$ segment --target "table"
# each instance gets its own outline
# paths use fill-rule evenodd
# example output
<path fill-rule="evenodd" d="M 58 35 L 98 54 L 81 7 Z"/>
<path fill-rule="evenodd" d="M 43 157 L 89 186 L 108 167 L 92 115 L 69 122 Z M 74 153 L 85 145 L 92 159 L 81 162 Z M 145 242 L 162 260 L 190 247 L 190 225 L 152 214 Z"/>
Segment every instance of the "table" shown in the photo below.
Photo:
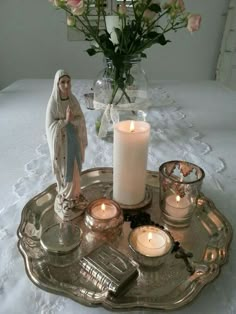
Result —
<path fill-rule="evenodd" d="M 45 137 L 44 121 L 47 102 L 52 88 L 52 80 L 28 80 L 17 81 L 0 92 L 0 137 L 1 149 L 0 160 L 2 181 L 0 195 L 1 202 L 0 217 L 0 298 L 1 304 L 0 313 L 89 313 L 104 313 L 108 311 L 100 307 L 94 308 L 88 308 L 65 298 L 44 292 L 32 284 L 25 274 L 23 260 L 18 251 L 16 245 L 17 241 L 16 230 L 19 224 L 21 211 L 26 202 L 45 188 L 54 181 L 51 171 L 47 145 Z M 236 131 L 235 125 L 236 115 L 236 92 L 223 87 L 219 82 L 213 81 L 185 82 L 177 81 L 160 81 L 151 83 L 151 92 L 156 108 L 150 108 L 148 118 L 153 125 L 149 154 L 148 169 L 157 171 L 160 164 L 166 160 L 183 158 L 199 165 L 207 172 L 203 187 L 203 192 L 214 201 L 218 209 L 226 216 L 234 227 L 236 220 L 234 210 L 236 203 L 235 189 L 236 177 L 235 163 Z M 234 287 L 236 272 L 234 267 L 236 260 L 236 254 L 233 240 L 230 251 L 228 264 L 223 266 L 220 276 L 213 282 L 208 285 L 193 302 L 174 313 L 236 313 L 236 293 Z M 74 80 L 72 89 L 79 99 L 87 121 L 89 145 L 86 152 L 86 159 L 83 169 L 99 166 L 112 166 L 112 145 L 97 138 L 94 131 L 94 122 L 99 112 L 86 110 L 83 94 L 90 91 L 92 81 L 84 80 Z M 161 100 L 167 99 L 167 92 L 174 101 L 162 106 L 157 94 L 162 94 Z M 137 310 L 132 313 L 146 313 L 151 311 Z"/>

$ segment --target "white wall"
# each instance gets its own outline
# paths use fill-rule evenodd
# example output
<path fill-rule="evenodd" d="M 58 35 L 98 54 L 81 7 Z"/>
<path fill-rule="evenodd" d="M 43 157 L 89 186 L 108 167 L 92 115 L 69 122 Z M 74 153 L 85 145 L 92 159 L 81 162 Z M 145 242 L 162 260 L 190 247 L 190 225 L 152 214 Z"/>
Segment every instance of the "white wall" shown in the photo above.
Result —
<path fill-rule="evenodd" d="M 216 78 L 232 89 L 236 90 L 236 0 L 230 0 L 228 12 L 222 41 L 219 58 L 218 61 L 216 74 Z"/>
<path fill-rule="evenodd" d="M 88 47 L 86 42 L 68 42 L 67 37 L 64 12 L 55 10 L 47 0 L 0 0 L 0 89 L 16 80 L 24 78 L 52 78 L 57 69 L 64 68 L 70 72 L 73 78 L 93 78 L 102 67 L 102 56 L 89 57 L 85 51 Z M 149 79 L 214 79 L 216 66 L 225 20 L 225 15 L 229 0 L 184 0 L 188 10 L 202 15 L 202 25 L 200 31 L 191 35 L 185 30 L 181 30 L 169 38 L 173 41 L 164 47 L 157 45 L 146 51 L 149 58 L 142 63 Z"/>

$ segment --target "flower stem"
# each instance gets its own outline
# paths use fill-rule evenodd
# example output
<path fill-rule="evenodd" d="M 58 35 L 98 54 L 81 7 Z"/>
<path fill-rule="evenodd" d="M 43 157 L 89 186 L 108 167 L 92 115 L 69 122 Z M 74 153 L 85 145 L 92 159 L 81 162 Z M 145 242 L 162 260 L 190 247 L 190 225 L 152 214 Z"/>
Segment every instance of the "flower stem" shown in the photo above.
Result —
<path fill-rule="evenodd" d="M 115 87 L 114 85 L 113 90 L 109 104 L 110 103 L 111 105 L 113 101 L 117 92 L 119 87 L 117 83 L 115 83 Z"/>

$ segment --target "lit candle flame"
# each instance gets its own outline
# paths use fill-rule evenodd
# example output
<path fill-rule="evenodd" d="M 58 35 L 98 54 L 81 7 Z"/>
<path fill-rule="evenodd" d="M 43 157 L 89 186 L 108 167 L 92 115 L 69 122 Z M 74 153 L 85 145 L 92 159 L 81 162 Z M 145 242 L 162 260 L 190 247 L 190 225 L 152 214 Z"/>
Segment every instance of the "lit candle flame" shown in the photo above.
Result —
<path fill-rule="evenodd" d="M 176 197 L 176 202 L 179 203 L 181 198 L 180 197 L 178 194 Z"/>
<path fill-rule="evenodd" d="M 104 203 L 102 203 L 101 207 L 102 211 L 105 211 L 106 207 Z"/>
<path fill-rule="evenodd" d="M 149 232 L 148 235 L 148 237 L 149 243 L 152 239 L 152 232 Z"/>
<path fill-rule="evenodd" d="M 131 121 L 130 126 L 130 132 L 134 132 L 135 128 L 134 123 L 134 121 Z"/>

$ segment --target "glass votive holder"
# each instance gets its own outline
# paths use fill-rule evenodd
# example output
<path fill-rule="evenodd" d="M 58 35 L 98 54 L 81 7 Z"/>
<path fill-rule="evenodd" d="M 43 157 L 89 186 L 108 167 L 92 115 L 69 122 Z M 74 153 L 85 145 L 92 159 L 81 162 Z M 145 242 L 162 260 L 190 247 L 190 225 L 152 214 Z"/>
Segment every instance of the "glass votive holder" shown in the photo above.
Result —
<path fill-rule="evenodd" d="M 132 255 L 135 261 L 141 265 L 147 267 L 158 267 L 164 263 L 165 263 L 167 259 L 173 248 L 174 240 L 171 235 L 168 231 L 155 226 L 145 225 L 146 226 L 141 226 L 134 229 L 130 232 L 128 239 L 129 247 L 131 250 Z"/>
<path fill-rule="evenodd" d="M 121 227 L 123 223 L 123 213 L 119 205 L 119 204 L 112 200 L 105 198 L 101 198 L 90 203 L 86 211 L 85 218 L 85 222 L 86 226 L 94 231 L 108 231 L 108 230 Z"/>
<path fill-rule="evenodd" d="M 172 161 L 169 161 L 162 164 L 159 169 L 160 187 L 160 207 L 162 214 L 162 219 L 164 223 L 173 227 L 188 227 L 190 223 L 195 210 L 202 182 L 205 176 L 203 169 L 196 165 L 189 162 L 176 160 Z"/>
<path fill-rule="evenodd" d="M 58 223 L 48 226 L 42 233 L 40 239 L 40 243 L 46 254 L 46 259 L 49 264 L 59 267 L 67 266 L 71 264 L 78 259 L 79 255 L 79 249 L 82 238 L 82 232 L 78 225 L 70 222 L 61 222 L 63 223 Z"/>

